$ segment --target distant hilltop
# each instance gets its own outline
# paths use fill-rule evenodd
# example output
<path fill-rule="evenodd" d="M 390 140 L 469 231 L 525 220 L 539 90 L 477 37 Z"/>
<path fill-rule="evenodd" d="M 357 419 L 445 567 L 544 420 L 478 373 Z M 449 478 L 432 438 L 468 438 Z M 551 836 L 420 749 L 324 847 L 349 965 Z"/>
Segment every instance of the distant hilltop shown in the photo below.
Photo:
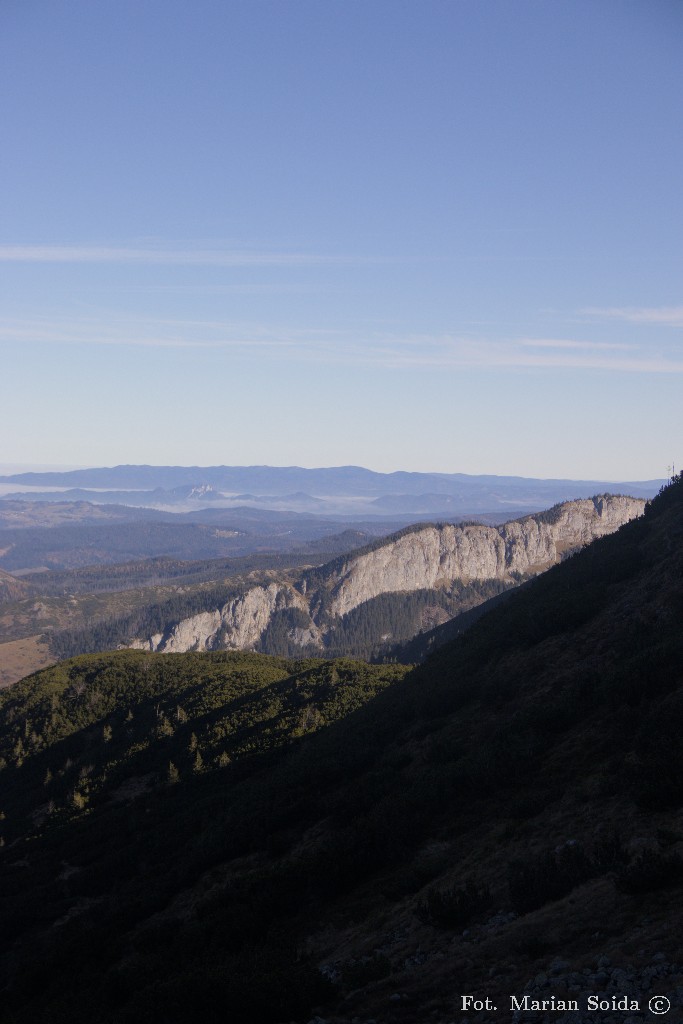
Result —
<path fill-rule="evenodd" d="M 595 480 L 544 479 L 507 476 L 406 472 L 381 473 L 355 466 L 308 469 L 299 467 L 237 466 L 194 467 L 129 465 L 54 472 L 30 472 L 0 477 L 0 485 L 5 498 L 53 501 L 67 498 L 103 503 L 117 503 L 137 506 L 190 508 L 250 505 L 276 509 L 348 516 L 449 517 L 499 513 L 501 519 L 542 509 L 561 502 L 608 492 L 646 499 L 653 498 L 665 480 L 611 482 Z"/>

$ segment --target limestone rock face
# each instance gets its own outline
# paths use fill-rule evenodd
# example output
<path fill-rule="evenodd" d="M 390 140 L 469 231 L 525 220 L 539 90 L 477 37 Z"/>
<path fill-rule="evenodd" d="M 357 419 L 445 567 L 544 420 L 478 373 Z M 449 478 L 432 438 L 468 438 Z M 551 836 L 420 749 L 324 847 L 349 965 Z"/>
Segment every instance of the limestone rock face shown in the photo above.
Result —
<path fill-rule="evenodd" d="M 349 556 L 344 562 L 331 565 L 328 574 L 303 574 L 296 587 L 289 583 L 273 583 L 252 586 L 217 610 L 203 612 L 182 620 L 165 633 L 131 641 L 131 648 L 169 652 L 221 649 L 250 649 L 259 643 L 275 612 L 296 607 L 309 615 L 309 625 L 290 630 L 290 639 L 302 646 L 313 643 L 323 647 L 323 635 L 330 618 L 342 617 L 364 602 L 383 594 L 435 589 L 458 581 L 493 580 L 509 581 L 542 572 L 560 561 L 564 552 L 580 548 L 643 513 L 645 501 L 624 496 L 602 495 L 589 499 L 575 500 L 497 527 L 479 524 L 427 525 L 388 538 L 374 549 Z"/>
<path fill-rule="evenodd" d="M 594 498 L 567 502 L 545 513 L 530 516 L 496 527 L 481 525 L 452 525 L 430 526 L 403 535 L 370 552 L 348 559 L 333 590 L 334 597 L 329 610 L 334 615 L 343 616 L 361 603 L 384 592 L 405 592 L 436 587 L 455 580 L 512 579 L 515 573 L 526 575 L 543 571 L 560 560 L 564 551 L 583 546 L 598 537 L 613 532 L 626 522 L 643 513 L 644 501 L 627 497 L 604 495 Z"/>
<path fill-rule="evenodd" d="M 205 612 L 183 619 L 165 634 L 156 634 L 144 640 L 137 639 L 129 645 L 133 648 L 171 653 L 195 650 L 202 651 L 216 649 L 249 649 L 256 644 L 267 627 L 273 613 L 289 607 L 306 607 L 305 601 L 292 587 L 272 583 L 267 586 L 253 587 L 215 611 Z"/>

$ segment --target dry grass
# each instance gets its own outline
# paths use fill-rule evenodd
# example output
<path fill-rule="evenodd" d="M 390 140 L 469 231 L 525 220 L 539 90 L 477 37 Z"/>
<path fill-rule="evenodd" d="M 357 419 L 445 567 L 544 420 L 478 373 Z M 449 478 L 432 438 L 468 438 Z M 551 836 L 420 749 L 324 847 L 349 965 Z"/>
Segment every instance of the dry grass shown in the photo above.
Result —
<path fill-rule="evenodd" d="M 0 644 L 0 688 L 6 687 L 32 673 L 55 663 L 56 659 L 51 655 L 47 646 L 42 640 L 42 636 L 38 634 L 33 636 Z"/>

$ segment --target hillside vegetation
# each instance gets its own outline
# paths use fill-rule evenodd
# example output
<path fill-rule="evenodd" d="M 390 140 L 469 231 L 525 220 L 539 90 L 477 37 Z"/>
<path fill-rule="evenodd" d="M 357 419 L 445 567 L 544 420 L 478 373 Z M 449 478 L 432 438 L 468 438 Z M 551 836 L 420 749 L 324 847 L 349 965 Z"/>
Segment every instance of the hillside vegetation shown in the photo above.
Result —
<path fill-rule="evenodd" d="M 114 1024 L 144 1020 L 284 1024 L 320 1015 L 333 1023 L 373 1018 L 386 1024 L 460 1019 L 459 992 L 490 994 L 502 1011 L 469 1019 L 509 1021 L 507 996 L 551 971 L 556 993 L 564 992 L 602 957 L 639 982 L 655 954 L 668 965 L 659 984 L 676 996 L 676 905 L 683 891 L 681 811 L 683 804 L 683 679 L 683 480 L 677 480 L 652 502 L 645 515 L 573 556 L 508 597 L 415 670 L 340 662 L 294 662 L 245 654 L 158 655 L 130 651 L 76 658 L 29 678 L 0 695 L 4 845 L 0 851 L 2 1021 Z"/>
<path fill-rule="evenodd" d="M 0 687 L 20 679 L 44 665 L 75 654 L 114 648 L 139 632 L 173 624 L 181 617 L 199 612 L 261 580 L 288 579 L 292 568 L 304 569 L 330 560 L 340 551 L 348 551 L 366 542 L 368 535 L 360 530 L 348 530 L 310 542 L 296 552 L 263 551 L 237 558 L 187 561 L 161 557 L 109 565 L 89 565 L 80 569 L 45 571 L 19 579 L 0 570 Z M 15 655 L 19 645 L 23 653 L 20 659 Z M 214 595 L 207 605 L 207 592 Z M 280 649 L 272 653 L 288 653 Z"/>

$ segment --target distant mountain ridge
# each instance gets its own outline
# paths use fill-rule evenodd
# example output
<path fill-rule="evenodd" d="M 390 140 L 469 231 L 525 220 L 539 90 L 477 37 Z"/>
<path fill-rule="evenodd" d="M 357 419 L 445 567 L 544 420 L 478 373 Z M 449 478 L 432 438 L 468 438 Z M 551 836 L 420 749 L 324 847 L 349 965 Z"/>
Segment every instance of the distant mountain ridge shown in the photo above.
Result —
<path fill-rule="evenodd" d="M 267 499 L 280 503 L 290 500 L 297 506 L 304 499 L 314 506 L 323 497 L 329 506 L 319 511 L 332 512 L 331 502 L 354 499 L 362 505 L 357 511 L 399 515 L 418 514 L 471 514 L 501 511 L 514 514 L 542 509 L 559 502 L 592 496 L 597 493 L 626 493 L 635 497 L 652 498 L 664 480 L 618 482 L 531 478 L 505 476 L 412 472 L 381 473 L 355 466 L 317 468 L 253 466 L 243 467 L 228 466 L 198 467 L 124 465 L 58 472 L 25 473 L 0 477 L 0 484 L 36 488 L 58 487 L 77 491 L 80 497 L 86 497 L 85 488 L 99 489 L 98 495 L 87 492 L 88 499 L 106 502 L 126 500 L 123 492 L 130 491 L 129 500 L 137 505 L 184 500 L 215 502 L 220 495 L 227 500 L 243 500 L 246 494 L 261 505 Z M 59 494 L 41 493 L 40 500 L 59 500 Z"/>

